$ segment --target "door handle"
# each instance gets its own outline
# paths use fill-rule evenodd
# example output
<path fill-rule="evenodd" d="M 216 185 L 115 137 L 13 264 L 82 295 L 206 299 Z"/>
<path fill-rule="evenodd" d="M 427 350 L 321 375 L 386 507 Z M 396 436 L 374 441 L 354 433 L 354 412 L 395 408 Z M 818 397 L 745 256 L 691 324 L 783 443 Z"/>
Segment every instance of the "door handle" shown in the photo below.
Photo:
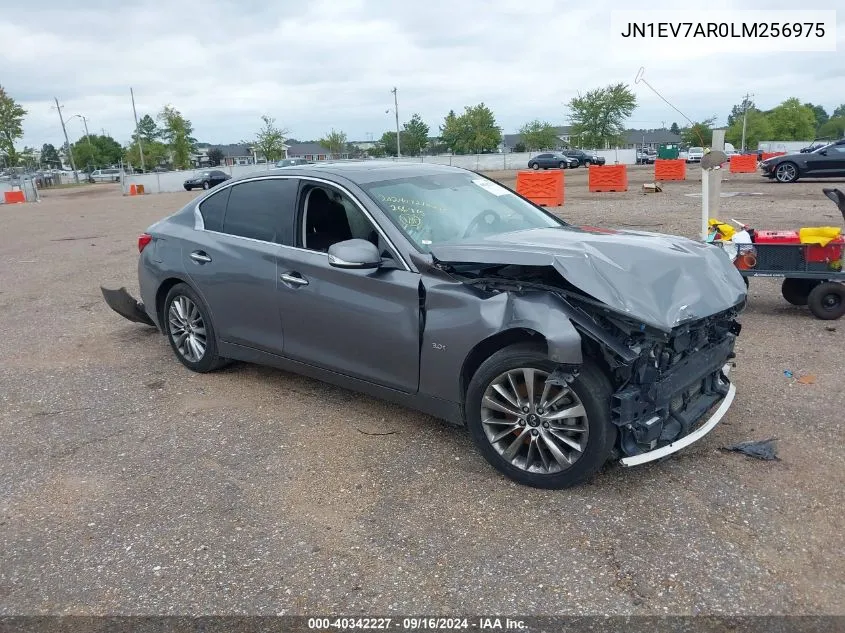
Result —
<path fill-rule="evenodd" d="M 190 256 L 193 260 L 201 264 L 207 263 L 212 261 L 210 256 L 209 256 L 203 251 L 195 251 L 190 254 Z"/>
<path fill-rule="evenodd" d="M 284 273 L 280 275 L 280 279 L 285 283 L 292 284 L 298 286 L 302 286 L 307 285 L 310 283 L 305 279 L 298 273 L 292 272 L 294 273 Z"/>

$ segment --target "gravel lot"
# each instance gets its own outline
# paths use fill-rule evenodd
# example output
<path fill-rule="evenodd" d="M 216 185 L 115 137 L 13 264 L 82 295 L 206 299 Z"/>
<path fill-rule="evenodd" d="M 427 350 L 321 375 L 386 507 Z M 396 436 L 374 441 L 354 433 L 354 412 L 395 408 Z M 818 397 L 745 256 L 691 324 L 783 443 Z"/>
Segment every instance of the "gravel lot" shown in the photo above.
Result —
<path fill-rule="evenodd" d="M 734 375 L 738 399 L 723 423 L 707 438 L 666 462 L 629 469 L 611 465 L 592 483 L 570 491 L 538 491 L 511 484 L 477 456 L 466 433 L 421 414 L 273 369 L 238 364 L 211 375 L 191 374 L 176 361 L 164 338 L 109 311 L 97 286 L 136 288 L 137 234 L 197 194 L 123 197 L 113 184 L 44 193 L 41 204 L 0 206 L 0 435 L 0 614 L 426 614 L 481 613 L 538 614 L 844 614 L 845 580 L 842 493 L 845 486 L 843 439 L 845 322 L 822 322 L 782 300 L 776 280 L 752 280 Z M 572 222 L 696 235 L 699 219 L 699 171 L 694 166 L 686 183 L 667 183 L 663 194 L 642 194 L 652 169 L 632 168 L 628 193 L 588 194 L 585 169 L 566 173 L 566 205 L 559 211 Z M 822 181 L 777 186 L 753 175 L 727 176 L 722 191 L 763 194 L 722 199 L 724 220 L 735 216 L 763 229 L 842 224 L 836 208 L 821 194 Z M 780 461 L 766 462 L 719 450 L 728 443 L 778 437 Z M 493 174 L 512 186 L 513 172 Z"/>

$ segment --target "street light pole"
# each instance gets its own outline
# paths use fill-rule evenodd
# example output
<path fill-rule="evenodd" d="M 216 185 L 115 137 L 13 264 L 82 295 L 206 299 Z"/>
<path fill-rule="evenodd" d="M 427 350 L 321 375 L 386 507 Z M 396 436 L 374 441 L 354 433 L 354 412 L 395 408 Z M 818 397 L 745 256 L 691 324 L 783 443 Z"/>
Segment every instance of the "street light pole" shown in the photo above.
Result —
<path fill-rule="evenodd" d="M 132 100 L 133 113 L 135 121 L 136 127 L 136 140 L 138 144 L 140 157 L 141 167 L 141 171 L 144 172 L 145 170 L 145 164 L 140 133 L 137 115 L 134 98 L 134 91 L 130 86 L 130 92 Z"/>
<path fill-rule="evenodd" d="M 76 169 L 73 157 L 72 149 L 70 144 L 66 130 L 65 122 L 62 116 L 61 111 L 61 107 L 59 104 L 57 97 L 54 97 L 62 128 L 68 150 L 69 157 L 71 165 L 74 175 L 75 183 L 79 185 L 79 178 Z"/>
<path fill-rule="evenodd" d="M 746 131 L 747 113 L 749 101 L 749 96 L 754 96 L 747 93 L 744 98 L 743 105 L 743 123 L 742 130 L 741 151 L 745 152 L 746 148 Z"/>
<path fill-rule="evenodd" d="M 400 135 L 399 121 L 398 108 L 398 102 L 397 89 L 395 86 L 391 91 L 394 96 L 394 107 L 396 126 L 397 142 L 397 158 L 401 158 Z"/>

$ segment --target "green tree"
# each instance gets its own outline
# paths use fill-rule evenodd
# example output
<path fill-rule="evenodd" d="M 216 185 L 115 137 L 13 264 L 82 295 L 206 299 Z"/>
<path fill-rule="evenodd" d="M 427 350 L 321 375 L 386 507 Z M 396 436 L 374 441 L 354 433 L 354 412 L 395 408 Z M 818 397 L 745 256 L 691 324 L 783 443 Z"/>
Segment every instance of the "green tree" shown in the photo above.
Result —
<path fill-rule="evenodd" d="M 679 135 L 680 133 L 680 129 L 676 121 L 671 124 L 670 131 L 673 133 Z"/>
<path fill-rule="evenodd" d="M 619 83 L 593 90 L 573 98 L 569 101 L 570 117 L 572 124 L 571 135 L 579 138 L 581 147 L 601 148 L 617 145 L 622 141 L 624 132 L 624 122 L 633 112 L 636 107 L 636 96 L 625 83 Z"/>
<path fill-rule="evenodd" d="M 376 158 L 380 158 L 386 156 L 386 151 L 384 146 L 380 141 L 373 147 L 369 148 L 366 152 L 366 154 L 372 157 Z"/>
<path fill-rule="evenodd" d="M 35 168 L 37 166 L 37 162 L 35 158 L 35 149 L 26 145 L 18 155 L 18 164 L 25 167 L 29 169 Z"/>
<path fill-rule="evenodd" d="M 220 148 L 214 147 L 209 149 L 207 154 L 210 162 L 212 166 L 220 166 L 224 159 L 224 153 Z"/>
<path fill-rule="evenodd" d="M 463 133 L 461 128 L 462 122 L 452 109 L 444 119 L 444 124 L 440 127 L 441 135 L 441 140 L 451 153 L 460 153 L 459 150 Z"/>
<path fill-rule="evenodd" d="M 766 115 L 754 107 L 748 109 L 746 120 L 746 134 L 745 139 L 747 148 L 757 148 L 760 141 L 770 140 L 772 135 L 771 126 Z M 725 136 L 725 140 L 733 145 L 737 148 L 741 148 L 742 138 L 743 119 L 740 117 L 733 122 L 726 131 Z"/>
<path fill-rule="evenodd" d="M 803 104 L 796 98 L 790 98 L 772 110 L 768 118 L 774 140 L 810 140 L 814 138 L 816 127 L 816 118 L 812 109 Z"/>
<path fill-rule="evenodd" d="M 144 165 L 148 170 L 168 163 L 170 152 L 167 145 L 159 141 L 143 142 Z M 140 167 L 140 153 L 137 143 L 132 143 L 126 149 L 124 153 L 124 161 L 129 164 Z"/>
<path fill-rule="evenodd" d="M 560 141 L 553 125 L 548 122 L 543 122 L 536 119 L 523 125 L 520 129 L 521 140 L 525 147 L 528 151 L 554 149 L 559 145 Z"/>
<path fill-rule="evenodd" d="M 379 145 L 381 148 L 381 156 L 397 156 L 396 132 L 392 131 L 385 131 L 379 141 Z M 402 130 L 400 134 L 400 144 L 402 152 L 410 154 L 407 148 L 408 136 L 406 131 Z"/>
<path fill-rule="evenodd" d="M 61 168 L 61 160 L 55 147 L 51 144 L 43 144 L 41 152 L 41 164 L 48 168 Z"/>
<path fill-rule="evenodd" d="M 465 120 L 466 138 L 466 149 L 473 153 L 481 153 L 495 151 L 501 143 L 502 139 L 501 131 L 497 125 L 493 112 L 482 102 L 475 106 L 467 106 L 462 116 Z"/>
<path fill-rule="evenodd" d="M 123 157 L 124 151 L 121 145 L 110 136 L 92 135 L 81 138 L 71 145 L 75 163 L 78 169 L 89 171 L 99 168 L 108 167 L 118 164 Z"/>
<path fill-rule="evenodd" d="M 165 105 L 157 118 L 162 124 L 162 138 L 166 140 L 171 153 L 173 166 L 179 169 L 186 169 L 191 167 L 191 154 L 194 149 L 197 140 L 192 137 L 193 130 L 191 122 L 171 105 Z"/>
<path fill-rule="evenodd" d="M 135 141 L 139 133 L 144 144 L 154 142 L 161 138 L 162 132 L 157 125 L 155 120 L 148 114 L 146 114 L 138 121 L 138 131 L 132 135 L 132 139 Z"/>
<path fill-rule="evenodd" d="M 16 166 L 20 157 L 15 149 L 15 142 L 23 136 L 22 122 L 27 112 L 10 96 L 6 92 L 0 84 L 0 152 L 4 152 L 9 166 Z"/>
<path fill-rule="evenodd" d="M 520 142 L 515 143 L 512 149 L 513 153 L 523 153 L 527 151 L 527 149 L 525 143 L 524 143 L 520 141 Z"/>
<path fill-rule="evenodd" d="M 264 114 L 261 118 L 264 123 L 263 127 L 259 131 L 253 144 L 260 154 L 269 162 L 274 162 L 280 160 L 284 155 L 285 136 L 289 130 L 277 127 L 274 119 Z"/>
<path fill-rule="evenodd" d="M 713 117 L 694 123 L 692 126 L 681 129 L 681 140 L 688 146 L 693 147 L 697 146 L 708 147 L 712 144 L 712 129 L 717 117 Z"/>
<path fill-rule="evenodd" d="M 749 98 L 744 98 L 741 103 L 733 106 L 730 114 L 728 115 L 727 120 L 728 127 L 730 127 L 738 120 L 741 122 L 746 107 L 749 110 L 756 107 L 753 101 Z"/>
<path fill-rule="evenodd" d="M 832 114 L 831 113 L 831 118 L 838 117 L 845 117 L 845 103 L 844 103 L 835 108 L 834 110 Z"/>
<path fill-rule="evenodd" d="M 321 145 L 329 150 L 330 154 L 335 155 L 339 155 L 344 152 L 347 142 L 347 137 L 344 132 L 333 129 L 317 142 Z"/>
<path fill-rule="evenodd" d="M 811 103 L 805 103 L 804 105 L 813 111 L 816 121 L 816 128 L 817 130 L 827 122 L 829 118 L 829 116 L 823 106 L 819 105 L 815 105 Z"/>
<path fill-rule="evenodd" d="M 820 127 L 817 133 L 819 137 L 825 137 L 837 139 L 845 137 L 845 115 L 841 116 L 833 117 Z"/>
<path fill-rule="evenodd" d="M 400 137 L 402 154 L 407 154 L 413 156 L 419 155 L 425 149 L 428 144 L 429 126 L 424 122 L 419 114 L 414 114 L 409 121 L 404 124 Z"/>

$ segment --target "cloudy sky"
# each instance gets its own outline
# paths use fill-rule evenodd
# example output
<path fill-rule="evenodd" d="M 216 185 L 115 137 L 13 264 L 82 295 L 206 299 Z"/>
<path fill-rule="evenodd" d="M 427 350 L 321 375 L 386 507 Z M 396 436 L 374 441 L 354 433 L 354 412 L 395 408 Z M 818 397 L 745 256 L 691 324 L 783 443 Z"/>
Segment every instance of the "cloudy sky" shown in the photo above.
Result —
<path fill-rule="evenodd" d="M 640 103 L 628 125 L 648 129 L 684 119 L 634 78 L 642 65 L 648 82 L 694 121 L 716 114 L 722 121 L 747 90 L 761 107 L 771 107 L 792 95 L 831 109 L 845 101 L 845 8 L 838 11 L 837 52 L 745 53 L 719 52 L 718 42 L 687 44 L 668 50 L 653 46 L 633 52 L 611 37 L 611 9 L 673 7 L 671 2 L 632 0 L 626 2 L 491 0 L 271 0 L 135 1 L 128 3 L 94 0 L 79 3 L 38 0 L 0 13 L 0 84 L 28 110 L 23 144 L 38 146 L 47 141 L 59 145 L 63 137 L 52 97 L 63 103 L 65 116 L 86 115 L 91 133 L 103 131 L 126 143 L 133 127 L 129 87 L 134 88 L 139 117 L 171 103 L 193 122 L 197 140 L 219 144 L 253 138 L 262 114 L 269 114 L 301 141 L 319 137 L 332 128 L 344 130 L 351 141 L 378 137 L 393 126 L 391 87 L 398 86 L 400 116 L 404 121 L 417 111 L 435 132 L 448 111 L 483 101 L 491 107 L 505 132 L 514 132 L 527 120 L 539 118 L 558 124 L 568 124 L 565 102 L 580 92 L 615 82 L 631 83 Z M 694 6 L 754 9 L 795 8 L 794 1 L 700 1 Z M 72 142 L 84 133 L 78 117 L 67 124 Z M 835 9 L 839 0 L 816 0 L 813 9 Z"/>

